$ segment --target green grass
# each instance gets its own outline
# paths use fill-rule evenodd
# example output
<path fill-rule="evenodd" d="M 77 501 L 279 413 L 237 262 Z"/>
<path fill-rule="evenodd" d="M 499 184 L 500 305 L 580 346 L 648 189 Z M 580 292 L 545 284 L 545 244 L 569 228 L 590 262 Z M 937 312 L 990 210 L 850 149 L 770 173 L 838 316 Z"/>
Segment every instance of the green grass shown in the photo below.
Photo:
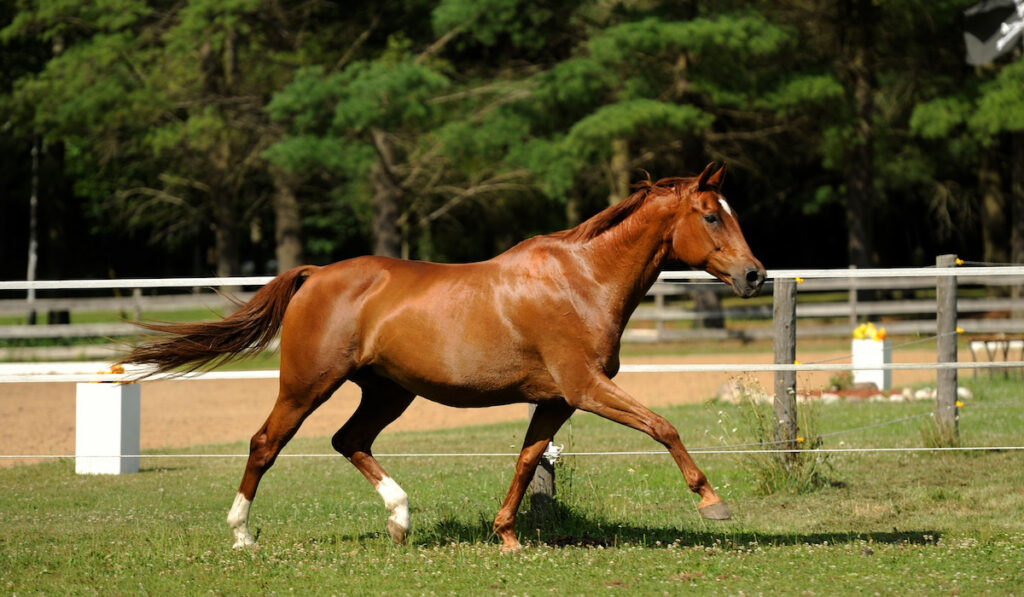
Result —
<path fill-rule="evenodd" d="M 1021 452 L 832 454 L 828 459 L 828 485 L 803 494 L 759 495 L 742 455 L 695 454 L 696 459 L 734 511 L 734 521 L 706 523 L 696 514 L 696 501 L 667 455 L 566 457 L 557 467 L 559 502 L 550 518 L 539 519 L 525 505 L 516 526 L 525 551 L 502 556 L 489 527 L 510 480 L 515 457 L 404 458 L 385 454 L 413 452 L 516 452 L 526 424 L 516 423 L 444 431 L 384 434 L 375 448 L 383 464 L 410 495 L 414 528 L 408 546 L 392 546 L 384 529 L 386 513 L 378 497 L 357 471 L 341 458 L 282 457 L 265 479 L 251 513 L 260 548 L 235 552 L 224 519 L 242 471 L 243 459 L 144 458 L 142 473 L 119 477 L 75 476 L 72 461 L 0 469 L 0 591 L 10 594 L 508 594 L 679 594 L 685 592 L 737 594 L 1019 594 L 1024 586 L 1024 456 Z M 977 393 L 962 411 L 961 428 L 964 445 L 1016 445 L 1024 435 L 1024 402 L 1019 381 L 966 381 Z M 709 404 L 662 409 L 691 449 L 719 447 L 746 439 L 741 406 Z M 556 439 L 570 450 L 655 450 L 657 446 L 643 435 L 588 415 L 576 415 Z M 928 412 L 931 405 L 850 403 L 819 407 L 815 416 L 818 433 L 829 434 Z M 921 418 L 823 438 L 823 447 L 921 446 Z M 329 440 L 325 438 L 294 441 L 285 454 L 329 453 Z M 244 444 L 193 447 L 195 453 L 244 454 Z"/>

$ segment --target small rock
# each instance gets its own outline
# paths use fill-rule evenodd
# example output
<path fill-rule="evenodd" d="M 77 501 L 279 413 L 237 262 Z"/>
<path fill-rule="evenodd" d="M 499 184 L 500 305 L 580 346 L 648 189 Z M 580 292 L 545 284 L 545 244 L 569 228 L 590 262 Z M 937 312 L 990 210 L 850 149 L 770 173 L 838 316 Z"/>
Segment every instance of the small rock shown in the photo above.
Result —
<path fill-rule="evenodd" d="M 822 404 L 830 404 L 837 403 L 840 399 L 839 394 L 828 392 L 824 392 L 821 396 Z"/>
<path fill-rule="evenodd" d="M 886 397 L 881 394 L 875 393 L 877 394 L 872 394 L 869 398 L 870 403 L 871 402 L 882 402 L 886 401 Z"/>
<path fill-rule="evenodd" d="M 907 400 L 902 393 L 894 393 L 889 396 L 889 402 L 904 402 Z"/>
<path fill-rule="evenodd" d="M 957 397 L 963 400 L 973 399 L 973 394 L 970 389 L 966 388 L 967 387 L 958 386 L 957 391 Z"/>
<path fill-rule="evenodd" d="M 902 394 L 905 400 L 908 401 L 912 400 L 914 398 L 913 391 L 908 387 L 904 387 L 902 390 Z"/>
<path fill-rule="evenodd" d="M 722 401 L 727 403 L 736 404 L 740 403 L 743 395 L 743 385 L 736 381 L 730 381 L 720 386 L 717 392 L 717 398 Z"/>
<path fill-rule="evenodd" d="M 914 399 L 919 400 L 927 400 L 932 398 L 931 390 L 927 388 L 917 390 L 914 394 Z"/>

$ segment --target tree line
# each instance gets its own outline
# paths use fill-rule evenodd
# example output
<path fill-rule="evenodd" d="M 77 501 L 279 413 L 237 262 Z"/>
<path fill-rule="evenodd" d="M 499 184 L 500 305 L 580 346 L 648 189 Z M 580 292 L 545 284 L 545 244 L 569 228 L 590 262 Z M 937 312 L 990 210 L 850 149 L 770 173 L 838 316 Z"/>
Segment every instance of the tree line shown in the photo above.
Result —
<path fill-rule="evenodd" d="M 33 198 L 37 203 L 40 278 L 274 273 L 300 263 L 324 263 L 365 253 L 444 261 L 485 259 L 528 236 L 568 227 L 629 194 L 631 183 L 645 176 L 695 175 L 712 159 L 729 163 L 726 187 L 752 247 L 769 267 L 929 265 L 940 251 L 998 263 L 1024 261 L 1024 65 L 1019 50 L 984 67 L 965 64 L 961 13 L 971 2 L 947 0 L 785 0 L 748 2 L 696 0 L 386 0 L 359 3 L 317 0 L 0 0 L 0 173 L 4 278 L 24 278 Z"/>

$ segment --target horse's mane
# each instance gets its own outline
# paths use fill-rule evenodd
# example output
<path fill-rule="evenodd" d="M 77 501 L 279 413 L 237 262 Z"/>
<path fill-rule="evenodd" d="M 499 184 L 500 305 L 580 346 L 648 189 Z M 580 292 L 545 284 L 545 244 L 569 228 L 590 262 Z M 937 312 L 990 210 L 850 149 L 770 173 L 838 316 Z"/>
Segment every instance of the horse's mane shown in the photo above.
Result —
<path fill-rule="evenodd" d="M 637 211 L 654 191 L 670 189 L 677 185 L 690 182 L 692 178 L 673 177 L 663 178 L 653 183 L 649 177 L 632 185 L 635 191 L 625 199 L 605 209 L 571 229 L 556 233 L 552 235 L 571 241 L 585 241 L 590 240 L 613 228 Z"/>

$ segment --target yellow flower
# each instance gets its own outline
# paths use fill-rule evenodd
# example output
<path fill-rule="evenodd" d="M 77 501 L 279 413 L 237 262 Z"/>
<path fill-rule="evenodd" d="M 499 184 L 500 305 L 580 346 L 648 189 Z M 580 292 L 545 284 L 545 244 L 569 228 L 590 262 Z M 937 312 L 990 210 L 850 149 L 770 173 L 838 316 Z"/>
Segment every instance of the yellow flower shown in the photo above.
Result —
<path fill-rule="evenodd" d="M 883 341 L 886 337 L 886 329 L 883 327 L 877 329 L 877 331 L 874 338 L 876 341 Z"/>
<path fill-rule="evenodd" d="M 958 400 L 955 403 L 955 404 L 958 408 L 962 408 L 964 405 L 964 403 L 962 401 Z"/>
<path fill-rule="evenodd" d="M 958 266 L 960 266 L 964 264 L 964 261 L 960 258 L 956 258 L 955 260 L 955 264 Z"/>
<path fill-rule="evenodd" d="M 805 441 L 804 437 L 798 436 L 796 438 L 797 443 L 804 443 Z"/>
<path fill-rule="evenodd" d="M 958 334 L 962 334 L 964 333 L 964 329 L 963 328 L 958 326 L 958 327 L 955 328 L 955 332 Z"/>
<path fill-rule="evenodd" d="M 798 360 L 794 360 L 793 364 L 796 365 L 801 365 L 801 362 Z"/>
<path fill-rule="evenodd" d="M 796 277 L 795 280 L 797 284 L 801 284 L 804 283 L 805 279 L 801 277 Z"/>

